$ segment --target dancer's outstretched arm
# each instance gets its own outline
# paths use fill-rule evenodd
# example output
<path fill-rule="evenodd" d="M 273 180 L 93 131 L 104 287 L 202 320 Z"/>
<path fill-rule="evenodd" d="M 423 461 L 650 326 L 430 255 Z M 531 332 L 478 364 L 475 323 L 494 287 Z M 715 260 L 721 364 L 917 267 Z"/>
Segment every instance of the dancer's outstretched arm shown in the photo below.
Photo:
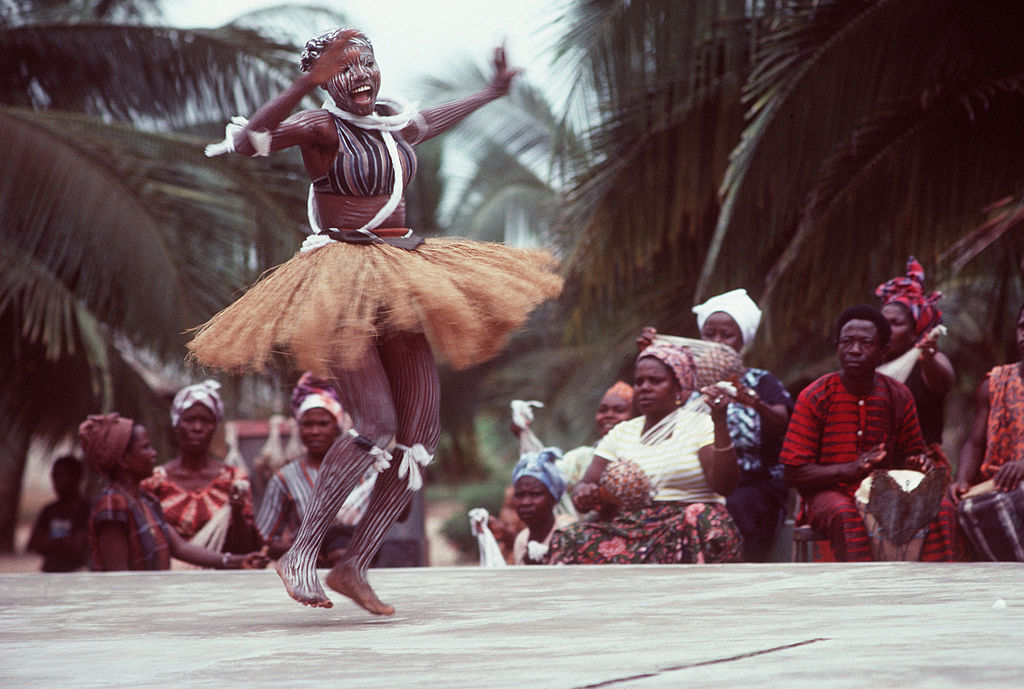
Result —
<path fill-rule="evenodd" d="M 459 100 L 431 107 L 420 111 L 418 121 L 402 132 L 407 140 L 413 143 L 418 143 L 443 133 L 467 116 L 484 105 L 507 94 L 513 79 L 522 70 L 508 66 L 504 48 L 500 47 L 495 49 L 493 60 L 495 72 L 489 85 L 483 90 Z"/>

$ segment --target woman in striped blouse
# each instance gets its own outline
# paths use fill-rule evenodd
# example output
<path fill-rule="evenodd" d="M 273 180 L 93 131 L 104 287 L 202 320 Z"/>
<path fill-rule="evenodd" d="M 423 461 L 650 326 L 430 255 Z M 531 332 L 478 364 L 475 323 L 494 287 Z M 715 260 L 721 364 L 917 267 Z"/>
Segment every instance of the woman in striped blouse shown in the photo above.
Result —
<path fill-rule="evenodd" d="M 280 469 L 268 482 L 255 523 L 268 546 L 267 553 L 272 558 L 279 558 L 290 547 L 313 498 L 315 484 L 325 456 L 340 434 L 352 425 L 331 383 L 307 371 L 300 378 L 292 393 L 291 409 L 305 453 Z M 354 527 L 364 515 L 377 474 L 369 468 L 361 482 L 348 496 L 323 540 L 317 565 L 327 567 L 334 563 L 349 544 Z"/>
<path fill-rule="evenodd" d="M 195 361 L 223 369 L 262 369 L 283 352 L 294 366 L 333 379 L 354 426 L 339 437 L 323 461 L 312 500 L 292 547 L 276 564 L 289 595 L 306 606 L 331 607 L 314 570 L 320 545 L 340 506 L 370 466 L 380 471 L 367 511 L 357 527 L 346 554 L 327 575 L 327 584 L 374 614 L 392 614 L 395 609 L 378 599 L 365 574 L 387 531 L 422 484 L 420 469 L 431 461 L 439 436 L 439 383 L 435 355 L 460 369 L 493 357 L 538 304 L 560 293 L 562 282 L 549 253 L 452 238 L 422 239 L 406 226 L 403 191 L 415 172 L 414 145 L 441 133 L 478 108 L 506 94 L 518 70 L 508 67 L 502 50 L 495 51 L 494 74 L 488 88 L 458 101 L 420 111 L 378 98 L 380 73 L 370 41 L 359 30 L 344 28 L 309 40 L 302 57 L 303 75 L 246 121 L 236 117 L 222 143 L 207 148 L 208 155 L 231 151 L 252 157 L 298 146 L 310 180 L 309 221 L 313 231 L 298 254 L 262 279 L 237 301 L 205 324 L 188 346 Z M 318 86 L 329 95 L 322 108 L 289 114 Z"/>
<path fill-rule="evenodd" d="M 740 561 L 742 553 L 742 538 L 725 506 L 725 497 L 733 491 L 741 478 L 726 419 L 728 401 L 720 396 L 705 396 L 711 415 L 679 408 L 696 384 L 696 367 L 687 348 L 668 344 L 656 344 L 646 348 L 637 359 L 634 382 L 637 406 L 644 416 L 617 424 L 598 444 L 593 461 L 572 496 L 581 513 L 595 509 L 605 516 L 609 503 L 618 510 L 614 516 L 568 526 L 554 533 L 551 562 L 569 564 L 639 563 L 700 563 Z"/>

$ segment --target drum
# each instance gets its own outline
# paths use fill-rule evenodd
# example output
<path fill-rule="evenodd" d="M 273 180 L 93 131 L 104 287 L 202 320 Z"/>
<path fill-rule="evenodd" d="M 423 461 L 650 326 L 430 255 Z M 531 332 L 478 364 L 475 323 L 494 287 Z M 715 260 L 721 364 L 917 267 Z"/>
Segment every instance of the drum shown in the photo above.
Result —
<path fill-rule="evenodd" d="M 919 561 L 930 523 L 938 513 L 948 480 L 948 473 L 942 470 L 932 470 L 926 474 L 911 470 L 876 470 L 862 482 L 855 494 L 855 499 L 869 537 L 873 561 Z"/>
<path fill-rule="evenodd" d="M 1006 492 L 996 490 L 993 482 L 989 480 L 971 488 L 958 507 L 958 519 L 966 534 L 979 552 L 991 561 L 1024 561 L 1024 482 L 1014 490 Z"/>

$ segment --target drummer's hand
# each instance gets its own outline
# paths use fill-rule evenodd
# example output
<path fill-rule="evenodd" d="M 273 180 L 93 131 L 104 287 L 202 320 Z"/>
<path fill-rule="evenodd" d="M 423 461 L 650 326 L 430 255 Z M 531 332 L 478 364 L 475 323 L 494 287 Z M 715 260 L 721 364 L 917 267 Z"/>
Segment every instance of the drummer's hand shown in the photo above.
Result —
<path fill-rule="evenodd" d="M 495 49 L 493 59 L 493 64 L 495 72 L 491 80 L 490 87 L 503 95 L 508 93 L 512 80 L 521 72 L 520 68 L 508 66 L 504 44 Z"/>
<path fill-rule="evenodd" d="M 869 475 L 883 461 L 886 456 L 886 450 L 884 444 L 881 443 L 861 454 L 855 461 L 850 463 L 853 481 L 857 482 L 861 481 Z"/>
<path fill-rule="evenodd" d="M 956 506 L 963 498 L 963 496 L 971 487 L 968 481 L 956 480 L 950 483 L 948 493 L 951 501 Z"/>
<path fill-rule="evenodd" d="M 1011 491 L 1017 488 L 1024 476 L 1024 461 L 1013 461 L 1000 466 L 997 472 L 993 478 L 996 489 L 1003 492 Z"/>
<path fill-rule="evenodd" d="M 262 569 L 266 567 L 269 561 L 269 559 L 263 551 L 254 551 L 244 555 L 240 564 L 240 568 L 245 569 Z"/>
<path fill-rule="evenodd" d="M 905 458 L 904 463 L 906 467 L 915 470 L 925 473 L 932 469 L 934 465 L 930 457 L 927 454 L 923 453 L 922 454 L 912 455 Z"/>
<path fill-rule="evenodd" d="M 656 328 L 647 325 L 646 327 L 642 328 L 640 336 L 636 340 L 638 352 L 642 351 L 653 344 L 654 339 L 657 334 Z"/>

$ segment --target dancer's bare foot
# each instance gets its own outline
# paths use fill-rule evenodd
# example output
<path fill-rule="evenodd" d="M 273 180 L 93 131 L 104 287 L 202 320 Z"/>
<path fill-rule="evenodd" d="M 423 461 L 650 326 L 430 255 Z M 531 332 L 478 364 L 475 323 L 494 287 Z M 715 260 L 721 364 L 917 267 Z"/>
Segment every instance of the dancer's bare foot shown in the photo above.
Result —
<path fill-rule="evenodd" d="M 394 607 L 380 601 L 366 579 L 364 573 L 358 570 L 349 562 L 343 560 L 335 565 L 326 577 L 326 584 L 334 590 L 348 597 L 371 613 L 382 615 L 390 615 L 394 613 Z"/>
<path fill-rule="evenodd" d="M 283 557 L 278 560 L 275 567 L 285 586 L 288 594 L 297 601 L 307 606 L 329 608 L 333 605 L 324 592 L 317 577 L 315 567 L 311 566 L 301 567 L 293 553 L 290 549 Z"/>

